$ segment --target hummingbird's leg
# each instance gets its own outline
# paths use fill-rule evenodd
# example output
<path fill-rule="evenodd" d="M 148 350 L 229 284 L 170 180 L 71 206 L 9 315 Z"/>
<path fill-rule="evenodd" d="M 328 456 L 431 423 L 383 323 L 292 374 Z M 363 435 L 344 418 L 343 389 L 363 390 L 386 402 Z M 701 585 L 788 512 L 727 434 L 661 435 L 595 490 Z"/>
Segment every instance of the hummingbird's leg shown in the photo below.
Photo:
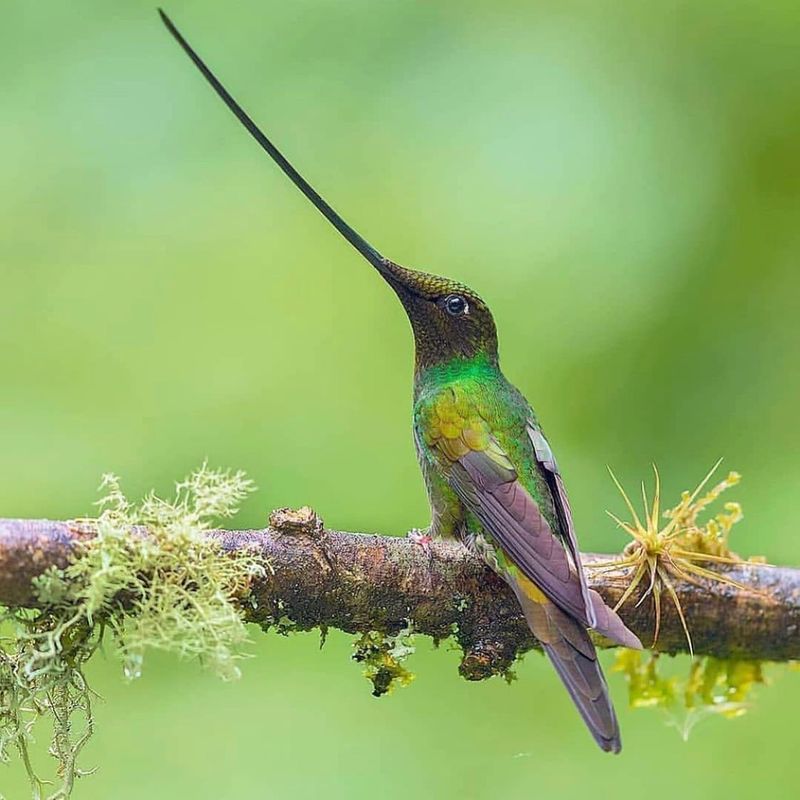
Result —
<path fill-rule="evenodd" d="M 433 563 L 434 557 L 433 550 L 431 546 L 435 538 L 432 532 L 432 526 L 425 529 L 414 528 L 407 534 L 407 538 L 412 542 L 415 548 L 420 548 L 424 554 L 427 562 L 426 568 L 421 575 L 422 588 L 427 590 L 432 588 L 434 578 Z"/>
<path fill-rule="evenodd" d="M 430 546 L 433 540 L 433 537 L 430 532 L 430 529 L 423 530 L 414 528 L 406 535 L 414 544 L 422 548 L 425 553 L 430 556 L 431 554 L 431 550 Z"/>

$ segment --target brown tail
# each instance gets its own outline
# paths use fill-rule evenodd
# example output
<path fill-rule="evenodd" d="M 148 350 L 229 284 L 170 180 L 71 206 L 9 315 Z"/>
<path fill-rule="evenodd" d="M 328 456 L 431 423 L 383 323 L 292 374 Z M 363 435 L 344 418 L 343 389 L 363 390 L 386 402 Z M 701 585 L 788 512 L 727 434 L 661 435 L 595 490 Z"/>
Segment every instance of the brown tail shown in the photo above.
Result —
<path fill-rule="evenodd" d="M 611 703 L 606 682 L 597 659 L 596 651 L 586 630 L 583 626 L 548 600 L 525 578 L 508 580 L 516 593 L 529 626 L 549 657 L 593 737 L 604 751 L 618 753 L 621 749 L 620 732 L 614 709 Z"/>

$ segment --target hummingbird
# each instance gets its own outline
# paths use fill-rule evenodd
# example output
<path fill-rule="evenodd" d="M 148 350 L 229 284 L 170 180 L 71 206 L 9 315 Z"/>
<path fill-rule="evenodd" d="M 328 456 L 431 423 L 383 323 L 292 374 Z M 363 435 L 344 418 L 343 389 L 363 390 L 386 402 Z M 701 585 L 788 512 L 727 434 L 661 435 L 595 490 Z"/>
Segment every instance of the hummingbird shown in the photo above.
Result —
<path fill-rule="evenodd" d="M 414 336 L 413 435 L 431 509 L 431 526 L 416 538 L 423 546 L 433 537 L 456 537 L 499 574 L 515 594 L 530 629 L 541 644 L 592 736 L 605 752 L 621 751 L 619 726 L 589 628 L 622 646 L 641 649 L 640 641 L 586 581 L 567 492 L 553 452 L 530 404 L 500 370 L 497 331 L 490 309 L 477 293 L 457 281 L 400 266 L 382 255 L 359 234 L 308 183 L 234 99 L 161 9 L 161 21 L 224 103 L 301 192 L 386 281 L 405 309 Z"/>

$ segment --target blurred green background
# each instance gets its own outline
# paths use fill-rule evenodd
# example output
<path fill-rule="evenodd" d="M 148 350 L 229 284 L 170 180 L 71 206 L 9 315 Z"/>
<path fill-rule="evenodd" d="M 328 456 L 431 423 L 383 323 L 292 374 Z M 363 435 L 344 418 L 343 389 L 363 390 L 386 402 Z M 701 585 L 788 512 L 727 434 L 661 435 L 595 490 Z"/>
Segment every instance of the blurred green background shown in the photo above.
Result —
<path fill-rule="evenodd" d="M 567 476 L 584 548 L 614 550 L 624 543 L 603 511 L 621 507 L 604 467 L 609 463 L 631 487 L 658 462 L 669 497 L 694 484 L 720 454 L 745 477 L 736 494 L 747 515 L 733 543 L 740 552 L 800 564 L 796 531 L 800 205 L 800 13 L 796 2 L 402 2 L 398 0 L 203 2 L 173 0 L 167 9 L 244 105 L 315 184 L 368 239 L 398 262 L 460 278 L 480 291 L 496 312 L 505 371 L 535 403 Z M 0 34 L 0 516 L 64 518 L 88 513 L 101 472 L 118 472 L 132 496 L 153 487 L 163 492 L 201 461 L 246 469 L 260 487 L 236 523 L 256 527 L 275 506 L 312 504 L 331 527 L 399 534 L 427 522 L 427 507 L 410 439 L 411 338 L 401 307 L 386 286 L 328 226 L 238 127 L 163 30 L 150 2 L 5 2 Z M 350 640 L 335 633 L 320 653 L 317 636 L 265 637 L 254 631 L 253 655 L 237 685 L 223 685 L 193 666 L 154 656 L 140 681 L 126 686 L 113 659 L 95 659 L 99 730 L 84 762 L 101 768 L 78 786 L 77 798 L 525 798 L 535 795 L 726 799 L 785 791 L 800 780 L 796 730 L 800 680 L 782 672 L 745 719 L 701 724 L 686 745 L 656 712 L 628 711 L 621 677 L 610 677 L 622 718 L 625 751 L 616 759 L 597 752 L 544 659 L 529 655 L 511 688 L 499 680 L 472 686 L 456 676 L 457 654 L 420 642 L 413 686 L 377 701 L 349 656 Z M 19 767 L 0 768 L 0 788 L 9 800 L 28 797 Z"/>

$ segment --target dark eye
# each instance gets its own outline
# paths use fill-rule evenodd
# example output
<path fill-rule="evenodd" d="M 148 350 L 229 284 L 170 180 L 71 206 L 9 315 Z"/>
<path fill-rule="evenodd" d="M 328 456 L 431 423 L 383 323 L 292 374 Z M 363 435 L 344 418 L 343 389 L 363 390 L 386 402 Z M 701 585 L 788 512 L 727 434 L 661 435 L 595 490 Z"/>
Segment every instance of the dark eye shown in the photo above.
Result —
<path fill-rule="evenodd" d="M 467 302 L 463 296 L 455 294 L 451 294 L 445 298 L 443 305 L 445 309 L 450 315 L 457 316 L 464 314 L 468 312 L 468 306 Z"/>

